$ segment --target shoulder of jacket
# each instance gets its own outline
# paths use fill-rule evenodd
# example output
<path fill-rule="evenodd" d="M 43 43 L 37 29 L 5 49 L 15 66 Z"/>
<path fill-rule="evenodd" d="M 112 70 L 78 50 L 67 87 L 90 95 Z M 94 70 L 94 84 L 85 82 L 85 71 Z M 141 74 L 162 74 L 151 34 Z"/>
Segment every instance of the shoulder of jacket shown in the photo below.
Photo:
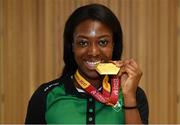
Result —
<path fill-rule="evenodd" d="M 55 79 L 46 83 L 41 84 L 38 88 L 37 90 L 39 90 L 45 93 L 48 92 L 54 88 L 58 86 L 61 86 L 62 84 L 62 82 L 60 82 L 60 78 L 56 78 L 58 79 Z"/>
<path fill-rule="evenodd" d="M 137 88 L 136 95 L 146 95 L 144 90 L 140 87 L 138 86 Z"/>
<path fill-rule="evenodd" d="M 147 102 L 147 97 L 145 91 L 140 87 L 138 87 L 136 93 L 136 97 L 138 102 L 143 102 L 143 101 Z"/>

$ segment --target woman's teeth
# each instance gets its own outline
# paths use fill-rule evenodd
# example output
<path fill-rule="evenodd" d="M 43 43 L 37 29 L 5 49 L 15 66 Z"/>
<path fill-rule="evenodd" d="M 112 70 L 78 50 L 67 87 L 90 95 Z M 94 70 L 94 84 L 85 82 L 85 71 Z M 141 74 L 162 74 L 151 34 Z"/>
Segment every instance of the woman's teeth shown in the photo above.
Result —
<path fill-rule="evenodd" d="M 92 62 L 88 61 L 86 62 L 90 67 L 94 67 L 94 69 L 96 65 L 102 61 L 98 61 Z"/>

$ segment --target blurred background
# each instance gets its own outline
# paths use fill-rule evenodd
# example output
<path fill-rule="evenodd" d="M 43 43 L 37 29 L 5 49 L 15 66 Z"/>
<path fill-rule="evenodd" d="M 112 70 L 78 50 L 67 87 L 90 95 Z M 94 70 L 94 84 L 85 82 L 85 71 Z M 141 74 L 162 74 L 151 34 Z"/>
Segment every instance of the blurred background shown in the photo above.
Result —
<path fill-rule="evenodd" d="M 88 3 L 100 3 L 109 7 L 116 15 L 119 19 L 123 28 L 124 40 L 124 45 L 123 58 L 134 58 L 140 65 L 143 71 L 143 76 L 140 85 L 145 91 L 149 101 L 150 112 L 149 123 L 180 123 L 180 0 L 0 0 L 0 123 L 24 123 L 25 116 L 28 102 L 32 94 L 40 84 L 47 82 L 60 76 L 64 65 L 63 62 L 63 30 L 65 22 L 68 17 L 75 8 Z"/>

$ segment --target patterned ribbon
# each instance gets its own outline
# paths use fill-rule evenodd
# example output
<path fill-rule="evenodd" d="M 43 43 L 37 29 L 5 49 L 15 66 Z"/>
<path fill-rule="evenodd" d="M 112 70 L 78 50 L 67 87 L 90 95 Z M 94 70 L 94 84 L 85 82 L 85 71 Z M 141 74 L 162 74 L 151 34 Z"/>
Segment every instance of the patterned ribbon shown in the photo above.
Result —
<path fill-rule="evenodd" d="M 119 78 L 118 78 L 114 76 L 111 80 L 111 86 L 109 82 L 108 83 L 109 79 L 108 75 L 105 76 L 102 83 L 102 93 L 100 92 L 86 80 L 81 76 L 78 70 L 77 70 L 74 76 L 77 82 L 85 91 L 91 95 L 98 101 L 107 105 L 109 105 L 113 106 L 117 104 L 120 88 L 120 82 Z"/>

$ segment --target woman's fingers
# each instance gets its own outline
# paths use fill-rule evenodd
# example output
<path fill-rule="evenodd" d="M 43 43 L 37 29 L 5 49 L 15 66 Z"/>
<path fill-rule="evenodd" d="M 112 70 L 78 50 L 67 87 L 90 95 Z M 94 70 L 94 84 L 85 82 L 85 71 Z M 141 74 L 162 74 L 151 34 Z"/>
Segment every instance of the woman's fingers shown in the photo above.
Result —
<path fill-rule="evenodd" d="M 124 65 L 124 61 L 119 60 L 117 61 L 108 61 L 114 64 L 118 67 L 122 67 Z"/>
<path fill-rule="evenodd" d="M 121 77 L 121 84 L 123 92 L 123 94 L 128 95 L 135 95 L 137 87 L 139 83 L 140 78 L 141 80 L 142 72 L 138 65 L 135 61 L 134 59 L 125 59 L 127 60 L 111 61 L 109 62 L 113 63 L 118 67 L 120 67 L 120 70 L 118 74 L 117 75 L 120 79 Z"/>
<path fill-rule="evenodd" d="M 127 60 L 122 60 L 114 61 L 110 60 L 112 61 L 108 61 L 114 64 L 118 67 L 120 68 L 120 70 L 118 74 L 116 75 L 119 77 L 121 77 L 122 74 L 126 74 L 130 77 L 137 77 L 142 75 L 142 72 L 137 64 L 134 59 L 125 59 Z"/>

